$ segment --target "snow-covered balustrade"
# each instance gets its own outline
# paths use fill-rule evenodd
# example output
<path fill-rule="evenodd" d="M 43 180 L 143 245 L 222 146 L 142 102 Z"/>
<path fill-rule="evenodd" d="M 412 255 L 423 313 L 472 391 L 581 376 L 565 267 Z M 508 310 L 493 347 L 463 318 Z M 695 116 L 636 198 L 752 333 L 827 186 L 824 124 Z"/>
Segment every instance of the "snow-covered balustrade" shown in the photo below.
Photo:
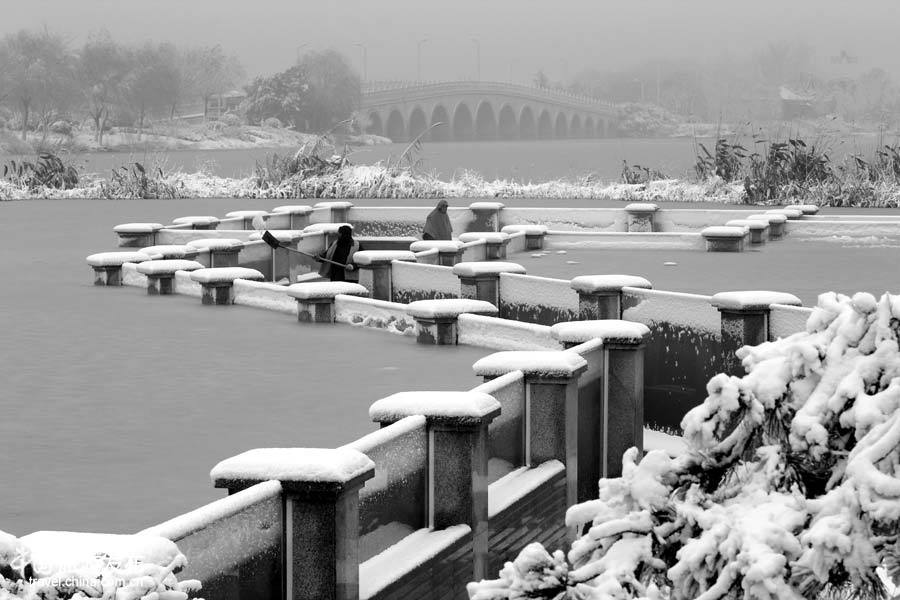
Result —
<path fill-rule="evenodd" d="M 587 482 L 578 482 L 578 449 L 586 441 L 578 435 L 583 431 L 578 422 L 579 389 L 578 379 L 588 368 L 587 361 L 576 353 L 565 351 L 506 351 L 492 354 L 477 361 L 473 366 L 476 375 L 481 376 L 487 381 L 517 371 L 524 373 L 526 386 L 525 465 L 536 466 L 550 460 L 558 460 L 566 465 L 566 502 L 571 505 L 578 499 L 578 490 L 588 487 Z"/>
<path fill-rule="evenodd" d="M 262 273 L 266 281 L 277 281 L 278 279 L 287 277 L 287 273 L 283 272 L 278 276 L 274 269 L 275 265 L 274 262 L 275 250 L 264 241 L 259 239 L 245 242 L 238 256 L 239 259 L 238 266 L 254 269 Z M 281 261 L 282 270 L 286 271 L 286 261 Z M 283 255 L 288 252 L 284 250 L 278 250 Z"/>
<path fill-rule="evenodd" d="M 288 297 L 296 299 L 296 313 L 300 322 L 335 323 L 335 298 L 340 295 L 368 297 L 370 292 L 363 286 L 354 282 L 324 281 L 293 284 L 286 288 L 285 292 Z"/>
<path fill-rule="evenodd" d="M 397 261 L 391 263 L 391 295 L 395 302 L 407 304 L 419 300 L 447 298 L 460 298 L 460 284 L 459 279 L 454 273 L 452 267 L 403 261 Z M 418 259 L 422 254 L 417 254 Z"/>
<path fill-rule="evenodd" d="M 476 262 L 461 262 L 453 267 L 453 271 L 460 279 L 460 296 L 464 298 L 471 298 L 486 301 L 498 306 L 500 301 L 499 292 L 499 278 L 502 273 L 526 274 L 525 268 L 516 263 L 497 261 L 480 261 Z"/>
<path fill-rule="evenodd" d="M 384 236 L 380 237 L 370 236 L 361 236 L 357 235 L 353 237 L 360 245 L 361 250 L 376 250 L 399 251 L 409 250 L 411 244 L 416 243 L 417 238 L 409 236 Z"/>
<path fill-rule="evenodd" d="M 356 229 L 352 224 L 345 222 L 329 222 L 314 222 L 303 229 L 303 233 L 320 233 L 324 234 L 324 247 L 327 248 L 337 239 L 339 229 L 344 226 L 349 226 L 355 233 Z M 313 209 L 318 211 L 331 210 L 325 208 Z"/>
<path fill-rule="evenodd" d="M 240 279 L 259 281 L 266 279 L 261 272 L 243 267 L 219 267 L 217 268 L 205 268 L 190 272 L 190 278 L 202 286 L 202 294 L 201 298 L 204 305 L 229 305 L 234 303 L 234 291 L 233 287 L 234 281 Z"/>
<path fill-rule="evenodd" d="M 393 301 L 392 284 L 392 262 L 397 261 L 416 262 L 415 254 L 407 250 L 394 251 L 384 250 L 364 250 L 356 253 L 353 260 L 359 272 L 359 283 L 369 290 L 372 298 L 387 301 Z"/>
<path fill-rule="evenodd" d="M 706 385 L 710 378 L 721 371 L 722 359 L 721 321 L 719 312 L 711 303 L 711 296 L 654 290 L 625 286 L 622 290 L 622 319 L 645 324 L 652 331 L 645 348 L 645 414 L 648 424 L 678 430 L 682 418 L 687 411 L 702 402 L 706 395 Z"/>
<path fill-rule="evenodd" d="M 536 224 L 515 224 L 513 225 L 505 225 L 501 230 L 502 233 L 506 233 L 512 236 L 519 233 L 524 234 L 525 241 L 524 248 L 514 248 L 510 245 L 507 249 L 511 252 L 523 250 L 541 250 L 544 246 L 544 238 L 548 229 L 546 225 Z"/>
<path fill-rule="evenodd" d="M 312 207 L 315 209 L 325 209 L 329 211 L 329 220 L 333 223 L 341 223 L 349 221 L 349 214 L 354 205 L 350 202 L 346 201 L 325 201 L 317 203 Z"/>
<path fill-rule="evenodd" d="M 415 319 L 408 315 L 406 311 L 407 305 L 368 298 L 359 297 L 341 294 L 335 297 L 334 309 L 335 313 L 335 322 L 382 330 L 397 334 L 412 336 L 416 335 L 416 326 Z"/>
<path fill-rule="evenodd" d="M 772 304 L 770 307 L 768 323 L 768 341 L 773 341 L 799 332 L 806 331 L 806 323 L 813 312 L 812 308 L 801 307 L 797 306 L 776 304 Z"/>
<path fill-rule="evenodd" d="M 828 220 L 824 218 L 809 220 L 789 220 L 786 224 L 786 232 L 795 237 L 818 239 L 836 236 L 855 238 L 890 238 L 895 242 L 900 236 L 900 223 L 882 219 L 873 219 L 866 216 L 858 220 L 840 219 Z"/>
<path fill-rule="evenodd" d="M 198 230 L 212 230 L 216 229 L 219 223 L 219 219 L 215 216 L 203 215 L 194 215 L 190 216 L 178 217 L 172 220 L 172 223 L 177 226 L 185 226 L 189 229 Z"/>
<path fill-rule="evenodd" d="M 284 522 L 281 484 L 277 481 L 265 481 L 141 531 L 139 535 L 159 536 L 175 542 L 187 559 L 187 565 L 179 575 L 183 579 L 197 579 L 203 583 L 202 595 L 207 598 L 249 597 L 258 598 L 280 598 L 284 567 L 282 553 Z"/>
<path fill-rule="evenodd" d="M 296 300 L 289 296 L 287 286 L 263 281 L 254 281 L 242 279 L 236 279 L 233 284 L 233 304 L 247 306 L 296 316 L 298 308 Z"/>
<path fill-rule="evenodd" d="M 437 250 L 438 260 L 437 264 L 443 266 L 453 266 L 461 261 L 463 243 L 457 240 L 418 240 L 410 244 L 409 250 L 415 253 L 419 253 L 430 250 Z"/>
<path fill-rule="evenodd" d="M 185 245 L 156 245 L 143 248 L 139 251 L 149 255 L 153 259 L 159 260 L 162 259 L 184 259 L 193 260 L 198 254 L 198 249 Z"/>
<path fill-rule="evenodd" d="M 499 350 L 555 350 L 563 347 L 551 335 L 549 326 L 487 316 L 470 314 L 462 314 L 457 321 L 457 336 L 458 344 L 474 346 Z"/>
<path fill-rule="evenodd" d="M 239 267 L 239 255 L 244 247 L 244 242 L 238 239 L 232 238 L 205 238 L 203 239 L 197 239 L 187 242 L 187 246 L 200 250 L 204 250 L 209 252 L 210 268 L 222 267 Z"/>
<path fill-rule="evenodd" d="M 613 319 L 621 319 L 623 307 L 622 296 L 624 288 L 651 289 L 652 285 L 647 279 L 638 276 L 618 274 L 608 274 L 604 275 L 586 275 L 573 278 L 570 283 L 571 289 L 575 291 L 578 297 L 577 314 L 577 319 L 582 320 Z"/>
<path fill-rule="evenodd" d="M 349 219 L 355 224 L 355 230 L 359 235 L 370 236 L 409 236 L 420 238 L 423 232 L 424 226 L 428 213 L 432 211 L 435 206 L 384 206 L 374 207 L 354 206 L 350 212 Z M 457 235 L 468 230 L 472 220 L 472 213 L 467 207 L 448 207 L 447 214 L 450 220 L 453 232 Z"/>
<path fill-rule="evenodd" d="M 190 241 L 205 239 L 221 239 L 225 238 L 236 239 L 243 242 L 249 240 L 250 236 L 257 232 L 248 230 L 219 228 L 215 229 L 193 229 L 189 227 L 177 226 L 167 227 L 157 232 L 156 237 L 156 244 L 163 245 L 187 245 Z"/>
<path fill-rule="evenodd" d="M 481 231 L 477 232 L 470 232 L 464 233 L 459 236 L 459 241 L 465 243 L 483 241 L 485 245 L 485 260 L 501 260 L 507 258 L 507 247 L 510 241 L 510 235 L 502 232 L 488 231 Z"/>
<path fill-rule="evenodd" d="M 92 268 L 94 272 L 94 285 L 103 286 L 119 286 L 123 284 L 122 277 L 122 265 L 129 263 L 140 263 L 151 259 L 150 255 L 140 252 L 124 252 L 110 252 L 96 253 L 86 257 L 86 261 Z"/>
<path fill-rule="evenodd" d="M 157 244 L 157 233 L 165 227 L 160 223 L 152 223 L 137 222 L 116 225 L 113 229 L 118 237 L 118 247 L 145 247 Z"/>
<path fill-rule="evenodd" d="M 723 225 L 728 221 L 736 219 L 745 219 L 758 210 L 744 209 L 718 209 L 714 208 L 692 209 L 685 209 L 681 208 L 673 209 L 661 208 L 654 216 L 654 230 L 660 232 L 691 232 L 698 233 L 705 227 Z"/>
<path fill-rule="evenodd" d="M 462 254 L 460 262 L 471 262 L 487 260 L 487 247 L 486 242 L 482 239 L 477 239 L 479 240 L 463 243 L 462 250 Z"/>
<path fill-rule="evenodd" d="M 525 232 L 519 231 L 521 232 L 514 232 L 510 233 L 504 232 L 500 232 L 509 236 L 506 246 L 506 251 L 507 255 L 513 253 L 523 252 L 526 250 L 527 242 L 527 237 Z"/>
<path fill-rule="evenodd" d="M 500 273 L 498 284 L 499 310 L 502 318 L 545 325 L 551 325 L 558 322 L 578 319 L 578 295 L 570 286 L 569 280 L 532 276 L 509 272 Z"/>
<path fill-rule="evenodd" d="M 748 240 L 749 234 L 749 229 L 742 227 L 716 226 L 711 226 L 702 230 L 701 233 L 706 243 L 706 250 L 710 252 L 739 252 L 743 251 Z"/>
<path fill-rule="evenodd" d="M 325 232 L 309 232 L 303 231 L 296 243 L 295 249 L 299 252 L 288 252 L 288 268 L 289 274 L 288 278 L 291 283 L 297 282 L 298 277 L 311 273 L 317 273 L 322 264 L 313 259 L 327 250 L 326 242 L 327 240 Z"/>
<path fill-rule="evenodd" d="M 655 231 L 654 222 L 654 217 L 659 208 L 656 204 L 650 203 L 633 203 L 626 206 L 623 211 L 628 215 L 627 222 L 627 232 L 636 232 L 649 233 Z"/>
<path fill-rule="evenodd" d="M 490 395 L 501 405 L 501 412 L 489 425 L 488 448 L 489 462 L 488 466 L 489 484 L 510 472 L 526 464 L 525 453 L 525 404 L 526 398 L 525 377 L 523 371 L 514 371 L 490 380 L 470 390 Z"/>
<path fill-rule="evenodd" d="M 414 532 L 429 527 L 427 511 L 429 474 L 428 469 L 428 446 L 425 416 L 410 416 L 343 446 L 363 453 L 375 463 L 375 476 L 367 481 L 359 495 L 359 555 L 361 563 L 368 560 Z"/>
<path fill-rule="evenodd" d="M 289 230 L 301 230 L 310 224 L 310 217 L 313 211 L 312 207 L 308 205 L 282 205 L 272 209 L 267 222 L 268 227 L 274 230 L 280 229 Z"/>
<path fill-rule="evenodd" d="M 295 252 L 298 243 L 303 236 L 302 232 L 297 230 L 277 230 L 268 232 L 282 245 L 278 248 L 273 248 L 264 242 L 265 247 L 251 244 L 262 240 L 263 232 L 253 232 L 249 238 L 251 243 L 246 245 L 241 255 L 241 265 L 262 271 L 272 282 L 290 281 L 292 264 L 300 255 Z"/>
<path fill-rule="evenodd" d="M 212 470 L 210 475 L 216 487 L 225 488 L 232 494 L 269 480 L 280 480 L 284 502 L 284 598 L 329 599 L 357 598 L 358 594 L 359 570 L 359 493 L 364 483 L 375 475 L 374 462 L 358 451 L 347 448 L 332 449 L 302 448 L 260 448 L 248 451 L 220 462 Z"/>
<path fill-rule="evenodd" d="M 751 244 L 764 244 L 769 238 L 769 226 L 768 222 L 758 219 L 737 219 L 729 221 L 725 224 L 728 227 L 743 227 L 748 229 L 749 233 L 749 240 Z"/>
<path fill-rule="evenodd" d="M 718 293 L 712 296 L 711 303 L 720 313 L 723 358 L 721 368 L 724 373 L 740 376 L 745 372 L 735 353 L 738 349 L 746 345 L 754 346 L 769 340 L 768 326 L 770 307 L 774 304 L 793 306 L 801 306 L 802 302 L 794 295 L 780 292 L 758 291 L 735 291 Z"/>
<path fill-rule="evenodd" d="M 703 238 L 699 233 L 691 232 L 610 232 L 549 230 L 545 240 L 545 249 L 570 249 L 574 248 L 587 249 L 615 249 L 630 248 L 644 250 L 701 250 L 705 247 Z"/>
<path fill-rule="evenodd" d="M 802 219 L 804 214 L 803 211 L 795 207 L 789 206 L 776 209 L 766 210 L 764 214 L 780 214 L 785 216 L 789 220 L 798 220 Z"/>
<path fill-rule="evenodd" d="M 470 203 L 469 208 L 473 216 L 472 221 L 467 230 L 471 232 L 499 232 L 501 228 L 502 215 L 501 214 L 505 207 L 504 203 L 485 201 Z"/>
<path fill-rule="evenodd" d="M 454 392 L 422 391 L 398 393 L 375 402 L 369 409 L 370 419 L 384 425 L 394 423 L 406 417 L 420 415 L 425 417 L 429 443 L 428 447 L 429 481 L 428 524 L 430 528 L 441 529 L 458 525 L 468 525 L 472 531 L 472 561 L 475 578 L 486 571 L 488 552 L 488 429 L 491 422 L 500 414 L 501 406 L 492 396 L 481 392 Z"/>
<path fill-rule="evenodd" d="M 253 223 L 254 218 L 259 217 L 265 218 L 269 215 L 268 211 L 262 210 L 239 210 L 226 213 L 226 219 L 241 219 L 241 228 L 245 230 L 254 230 Z"/>
<path fill-rule="evenodd" d="M 407 314 L 416 319 L 417 329 L 417 342 L 421 344 L 434 345 L 456 345 L 458 334 L 457 321 L 462 314 L 470 314 L 490 316 L 497 316 L 498 310 L 495 305 L 483 301 L 470 299 L 447 299 L 417 300 L 407 306 Z"/>
<path fill-rule="evenodd" d="M 621 208 L 578 208 L 556 207 L 505 207 L 501 214 L 503 226 L 518 225 L 537 225 L 544 226 L 551 230 L 568 231 L 627 232 L 627 214 Z"/>
<path fill-rule="evenodd" d="M 786 234 L 786 227 L 787 217 L 782 214 L 767 214 L 751 214 L 745 218 L 749 220 L 761 220 L 767 222 L 769 226 L 769 230 L 768 235 L 770 240 L 775 239 L 780 239 Z"/>
<path fill-rule="evenodd" d="M 166 259 L 162 260 L 153 260 L 137 264 L 136 271 L 147 277 L 147 295 L 170 295 L 174 293 L 174 278 L 177 271 L 191 272 L 205 267 L 197 261 L 182 259 Z"/>

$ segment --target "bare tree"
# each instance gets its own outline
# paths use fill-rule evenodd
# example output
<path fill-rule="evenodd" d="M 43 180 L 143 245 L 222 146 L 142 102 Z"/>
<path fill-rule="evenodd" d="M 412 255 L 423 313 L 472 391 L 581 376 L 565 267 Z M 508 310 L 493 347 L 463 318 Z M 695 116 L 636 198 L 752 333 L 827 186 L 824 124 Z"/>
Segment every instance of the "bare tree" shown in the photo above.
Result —
<path fill-rule="evenodd" d="M 214 95 L 226 92 L 238 85 L 244 74 L 241 64 L 235 57 L 226 55 L 219 45 L 209 47 L 192 48 L 186 51 L 183 58 L 182 74 L 187 88 L 202 100 L 204 108 L 204 118 L 208 117 L 208 106 L 210 98 Z"/>
<path fill-rule="evenodd" d="M 132 69 L 132 62 L 130 54 L 127 50 L 112 40 L 108 32 L 102 30 L 100 33 L 92 35 L 82 49 L 79 66 L 79 77 L 86 100 L 88 113 L 93 120 L 96 130 L 96 142 L 102 144 L 103 134 L 113 109 L 123 101 L 126 88 L 126 80 Z"/>
<path fill-rule="evenodd" d="M 142 135 L 147 114 L 159 114 L 169 107 L 177 93 L 180 78 L 176 61 L 176 56 L 170 47 L 163 45 L 158 46 L 148 43 L 133 52 L 131 63 L 133 68 L 127 79 L 126 86 L 127 100 L 137 115 L 138 121 L 139 136 Z"/>
<path fill-rule="evenodd" d="M 299 67 L 305 75 L 309 85 L 308 97 L 301 115 L 311 131 L 325 131 L 337 123 L 350 117 L 360 104 L 361 96 L 361 83 L 359 77 L 342 54 L 333 50 L 327 50 L 323 52 L 311 52 L 306 54 L 299 63 Z"/>

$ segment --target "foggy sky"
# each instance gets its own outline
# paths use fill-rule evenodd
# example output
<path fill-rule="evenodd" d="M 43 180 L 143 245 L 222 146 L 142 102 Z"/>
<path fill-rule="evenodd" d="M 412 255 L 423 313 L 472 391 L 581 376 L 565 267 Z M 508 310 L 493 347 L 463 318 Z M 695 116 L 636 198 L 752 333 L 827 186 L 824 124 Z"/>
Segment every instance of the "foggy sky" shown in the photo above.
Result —
<path fill-rule="evenodd" d="M 346 54 L 356 68 L 362 70 L 361 42 L 368 48 L 368 79 L 414 79 L 416 71 L 416 39 L 429 38 L 422 48 L 423 79 L 474 79 L 476 68 L 474 36 L 480 40 L 482 79 L 528 81 L 541 68 L 554 80 L 565 80 L 587 66 L 609 71 L 649 59 L 688 57 L 713 60 L 721 56 L 745 56 L 773 41 L 788 40 L 810 43 L 820 61 L 843 50 L 859 57 L 862 64 L 883 67 L 896 77 L 900 70 L 900 0 L 543 0 L 247 0 L 0 0 L 0 35 L 23 28 L 46 28 L 64 34 L 73 46 L 79 46 L 90 32 L 105 26 L 120 42 L 169 41 L 186 44 L 218 44 L 241 59 L 249 75 L 268 74 L 287 68 L 299 50 L 334 48 Z"/>

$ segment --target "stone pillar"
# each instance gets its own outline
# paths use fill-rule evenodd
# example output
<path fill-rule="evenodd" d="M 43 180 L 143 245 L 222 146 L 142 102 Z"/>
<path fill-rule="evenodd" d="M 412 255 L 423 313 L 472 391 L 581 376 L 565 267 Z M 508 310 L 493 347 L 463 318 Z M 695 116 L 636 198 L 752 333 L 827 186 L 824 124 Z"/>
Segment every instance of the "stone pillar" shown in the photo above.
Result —
<path fill-rule="evenodd" d="M 651 283 L 642 277 L 627 275 L 593 275 L 589 276 L 579 276 L 571 280 L 570 286 L 579 294 L 579 320 L 620 319 L 622 315 L 622 307 L 621 296 L 623 287 L 631 287 L 647 289 L 652 289 Z"/>
<path fill-rule="evenodd" d="M 219 224 L 219 219 L 213 216 L 187 216 L 173 219 L 173 223 L 179 225 L 190 225 L 192 230 L 215 230 Z"/>
<path fill-rule="evenodd" d="M 655 230 L 654 225 L 654 216 L 658 209 L 657 204 L 647 203 L 635 203 L 627 205 L 624 209 L 627 215 L 627 232 L 652 232 Z"/>
<path fill-rule="evenodd" d="M 229 267 L 227 268 L 203 268 L 191 272 L 190 276 L 192 280 L 202 284 L 202 295 L 201 300 L 203 305 L 231 305 L 234 299 L 233 288 L 234 279 L 240 279 L 256 281 L 263 281 L 265 278 L 263 274 L 253 269 L 238 267 Z"/>
<path fill-rule="evenodd" d="M 257 210 L 239 210 L 226 213 L 226 218 L 239 218 L 243 219 L 242 230 L 253 230 L 254 228 L 252 224 L 253 219 L 258 216 L 263 218 L 267 218 L 269 214 L 267 211 Z"/>
<path fill-rule="evenodd" d="M 777 209 L 767 210 L 764 214 L 777 214 L 783 215 L 789 220 L 798 220 L 802 219 L 803 215 L 803 211 L 796 207 L 790 206 Z"/>
<path fill-rule="evenodd" d="M 312 214 L 313 208 L 307 205 L 286 205 L 273 208 L 272 214 L 287 214 L 289 217 L 287 228 L 291 230 L 302 230 L 310 224 L 310 215 Z"/>
<path fill-rule="evenodd" d="M 499 306 L 500 302 L 499 293 L 499 279 L 501 273 L 526 274 L 525 268 L 515 263 L 501 262 L 463 262 L 453 266 L 453 271 L 460 279 L 460 298 L 481 300 Z"/>
<path fill-rule="evenodd" d="M 208 250 L 210 267 L 213 268 L 239 267 L 239 255 L 244 246 L 243 242 L 237 239 L 229 238 L 207 238 L 205 239 L 193 240 L 187 243 L 188 246 L 199 250 Z"/>
<path fill-rule="evenodd" d="M 437 530 L 465 523 L 471 528 L 473 539 L 473 580 L 479 580 L 487 576 L 488 546 L 488 427 L 492 420 L 500 414 L 500 405 L 491 395 L 477 392 L 403 392 L 377 401 L 370 408 L 370 417 L 384 427 L 408 416 L 425 415 L 428 435 L 428 512 L 429 526 Z"/>
<path fill-rule="evenodd" d="M 335 314 L 334 305 L 336 296 L 340 294 L 365 297 L 369 297 L 369 290 L 363 286 L 352 282 L 315 282 L 292 284 L 286 290 L 287 295 L 296 299 L 298 304 L 298 322 L 335 323 Z"/>
<path fill-rule="evenodd" d="M 509 242 L 509 234 L 501 232 L 469 232 L 459 235 L 459 241 L 465 243 L 484 240 L 485 244 L 485 260 L 496 260 L 505 259 L 507 255 L 506 249 Z"/>
<path fill-rule="evenodd" d="M 324 202 L 315 203 L 314 208 L 326 208 L 330 210 L 330 221 L 333 223 L 346 223 L 348 220 L 350 209 L 354 206 L 353 203 L 345 201 L 328 201 Z"/>
<path fill-rule="evenodd" d="M 198 249 L 187 245 L 157 245 L 141 249 L 140 252 L 150 255 L 155 260 L 163 260 L 178 259 L 193 260 L 199 253 Z"/>
<path fill-rule="evenodd" d="M 458 336 L 457 323 L 460 314 L 475 314 L 491 316 L 497 316 L 498 310 L 495 305 L 484 301 L 468 299 L 435 299 L 415 301 L 407 305 L 407 313 L 417 321 L 417 343 L 435 345 L 456 345 Z"/>
<path fill-rule="evenodd" d="M 526 242 L 525 250 L 542 250 L 544 246 L 544 241 L 547 231 L 547 227 L 543 225 L 521 224 L 523 225 L 508 225 L 503 227 L 501 231 L 503 233 L 511 234 L 519 232 L 525 232 Z"/>
<path fill-rule="evenodd" d="M 803 216 L 816 215 L 819 211 L 819 206 L 806 204 L 807 205 L 797 205 L 792 207 L 800 210 Z"/>
<path fill-rule="evenodd" d="M 473 220 L 465 230 L 472 232 L 499 232 L 501 219 L 500 214 L 505 205 L 498 202 L 474 202 L 468 207 L 473 214 Z"/>
<path fill-rule="evenodd" d="M 722 359 L 723 363 L 722 368 L 725 373 L 740 376 L 744 374 L 744 369 L 735 354 L 737 350 L 746 345 L 754 346 L 768 341 L 768 319 L 772 304 L 783 304 L 795 306 L 803 305 L 800 299 L 791 294 L 767 291 L 738 291 L 717 293 L 713 296 L 710 303 L 720 311 L 723 354 Z"/>
<path fill-rule="evenodd" d="M 147 295 L 173 295 L 173 284 L 176 271 L 193 271 L 205 268 L 199 262 L 183 259 L 165 259 L 145 262 L 138 264 L 137 271 L 147 277 Z"/>
<path fill-rule="evenodd" d="M 704 238 L 706 242 L 706 250 L 710 252 L 743 252 L 745 239 L 748 235 L 748 231 L 742 227 L 713 226 L 702 229 L 701 234 Z"/>
<path fill-rule="evenodd" d="M 392 301 L 392 262 L 395 260 L 411 262 L 416 262 L 415 254 L 409 251 L 372 250 L 357 252 L 354 256 L 354 262 L 359 271 L 359 283 L 368 289 L 373 299 Z"/>
<path fill-rule="evenodd" d="M 549 460 L 558 460 L 566 465 L 567 491 L 567 504 L 571 506 L 579 500 L 579 490 L 592 486 L 596 491 L 596 482 L 579 481 L 579 441 L 578 378 L 587 368 L 587 361 L 577 354 L 563 351 L 506 351 L 492 354 L 476 362 L 473 366 L 476 375 L 484 377 L 486 381 L 519 369 L 525 374 L 526 390 L 525 420 L 526 424 L 525 453 L 527 466 L 535 467 Z"/>
<path fill-rule="evenodd" d="M 221 462 L 211 472 L 215 487 L 228 489 L 231 494 L 261 482 L 274 479 L 281 481 L 283 505 L 283 540 L 282 563 L 284 578 L 284 598 L 292 600 L 358 600 L 359 593 L 359 491 L 367 480 L 374 476 L 374 463 L 362 453 L 346 448 L 334 449 L 277 448 L 251 450 Z"/>
<path fill-rule="evenodd" d="M 85 261 L 93 268 L 94 274 L 94 285 L 103 286 L 122 286 L 122 278 L 121 273 L 123 264 L 127 262 L 132 263 L 140 263 L 151 260 L 151 256 L 143 252 L 106 252 L 89 255 Z"/>
<path fill-rule="evenodd" d="M 758 214 L 747 217 L 748 220 L 761 220 L 767 222 L 769 226 L 768 239 L 779 239 L 783 237 L 785 233 L 787 217 L 782 214 Z"/>
<path fill-rule="evenodd" d="M 409 250 L 415 253 L 436 249 L 438 253 L 438 259 L 437 264 L 443 266 L 453 266 L 461 261 L 462 253 L 462 243 L 454 240 L 422 240 L 411 243 Z"/>
<path fill-rule="evenodd" d="M 764 244 L 769 237 L 769 226 L 768 222 L 760 219 L 740 219 L 728 221 L 725 225 L 728 227 L 742 227 L 748 230 L 750 244 Z"/>
<path fill-rule="evenodd" d="M 123 247 L 144 247 L 156 245 L 156 233 L 165 227 L 159 223 L 126 223 L 113 227 L 114 231 L 118 236 L 118 246 Z"/>

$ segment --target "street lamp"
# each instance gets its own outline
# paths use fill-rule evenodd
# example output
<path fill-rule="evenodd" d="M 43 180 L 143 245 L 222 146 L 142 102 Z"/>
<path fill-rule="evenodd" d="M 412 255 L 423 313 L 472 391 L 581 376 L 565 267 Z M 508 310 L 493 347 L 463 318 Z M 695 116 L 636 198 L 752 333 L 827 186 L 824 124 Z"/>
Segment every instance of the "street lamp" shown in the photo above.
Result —
<path fill-rule="evenodd" d="M 476 51 L 476 81 L 481 81 L 481 73 L 480 44 L 480 40 L 475 37 L 471 38 L 475 45 Z"/>
<path fill-rule="evenodd" d="M 427 37 L 417 41 L 417 82 L 421 82 L 422 78 L 421 77 L 421 49 L 422 45 L 428 41 Z"/>
<path fill-rule="evenodd" d="M 368 80 L 367 73 L 367 48 L 365 44 L 361 43 L 355 43 L 354 46 L 360 47 L 362 51 L 363 75 L 363 82 L 366 82 Z"/>

